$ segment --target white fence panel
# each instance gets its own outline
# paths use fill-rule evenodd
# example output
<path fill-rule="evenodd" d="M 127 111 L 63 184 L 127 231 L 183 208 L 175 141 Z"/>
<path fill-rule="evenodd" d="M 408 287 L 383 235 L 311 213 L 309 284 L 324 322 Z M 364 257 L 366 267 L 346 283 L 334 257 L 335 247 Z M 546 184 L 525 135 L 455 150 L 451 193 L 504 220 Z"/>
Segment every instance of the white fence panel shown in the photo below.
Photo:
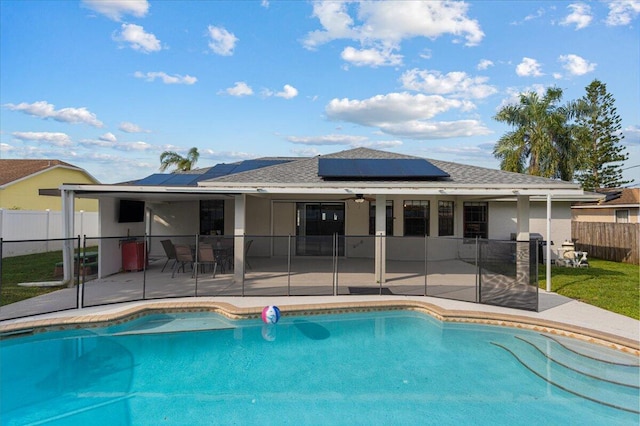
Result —
<path fill-rule="evenodd" d="M 58 211 L 47 211 L 13 210 L 0 209 L 0 238 L 6 241 L 60 239 L 64 237 L 62 227 L 62 213 Z M 46 243 L 8 243 L 3 246 L 3 257 L 8 257 L 26 254 L 60 250 L 62 246 L 61 242 L 50 241 Z M 76 212 L 75 215 L 73 236 L 81 235 L 98 236 L 99 224 L 99 216 L 97 212 Z"/>

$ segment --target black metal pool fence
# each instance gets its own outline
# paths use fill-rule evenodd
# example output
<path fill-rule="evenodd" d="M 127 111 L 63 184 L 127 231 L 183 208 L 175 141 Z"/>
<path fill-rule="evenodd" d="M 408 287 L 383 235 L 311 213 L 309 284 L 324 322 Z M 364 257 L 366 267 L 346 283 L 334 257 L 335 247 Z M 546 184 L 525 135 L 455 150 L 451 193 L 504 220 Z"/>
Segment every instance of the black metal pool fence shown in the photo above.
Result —
<path fill-rule="evenodd" d="M 79 237 L 72 239 L 0 241 L 0 321 L 66 310 L 124 302 L 179 297 L 228 296 L 246 297 L 285 296 L 383 295 L 428 296 L 534 311 L 538 311 L 538 257 L 541 240 L 519 241 L 438 237 L 348 236 L 177 235 L 143 236 Z M 62 247 L 66 244 L 73 246 L 74 258 L 72 279 L 64 283 Z M 245 256 L 238 256 L 237 249 L 242 248 Z M 40 287 L 50 286 L 47 292 Z"/>

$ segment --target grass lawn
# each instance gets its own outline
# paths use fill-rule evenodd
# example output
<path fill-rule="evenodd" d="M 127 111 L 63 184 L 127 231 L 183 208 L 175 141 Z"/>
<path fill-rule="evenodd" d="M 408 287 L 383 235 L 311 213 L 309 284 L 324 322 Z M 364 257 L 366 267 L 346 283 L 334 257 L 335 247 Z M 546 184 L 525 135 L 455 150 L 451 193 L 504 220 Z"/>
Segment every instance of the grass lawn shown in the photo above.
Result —
<path fill-rule="evenodd" d="M 640 320 L 640 267 L 636 265 L 608 261 L 596 259 L 589 259 L 589 268 L 552 267 L 552 291 L 564 296 L 574 299 L 636 319 Z M 546 289 L 546 268 L 541 266 L 539 272 L 540 288 Z"/>
<path fill-rule="evenodd" d="M 62 261 L 62 251 L 55 251 L 44 253 L 19 256 L 2 259 L 2 287 L 0 290 L 0 302 L 2 306 L 57 290 L 63 287 L 21 287 L 16 284 L 26 282 L 54 281 L 58 280 L 62 277 L 54 277 L 54 268 L 56 263 Z"/>

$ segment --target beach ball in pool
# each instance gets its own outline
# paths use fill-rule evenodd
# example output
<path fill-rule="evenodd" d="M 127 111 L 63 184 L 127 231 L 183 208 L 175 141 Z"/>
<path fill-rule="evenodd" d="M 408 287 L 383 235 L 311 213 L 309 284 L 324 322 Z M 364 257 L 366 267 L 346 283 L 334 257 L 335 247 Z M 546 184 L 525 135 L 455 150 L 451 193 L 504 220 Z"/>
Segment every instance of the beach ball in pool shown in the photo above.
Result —
<path fill-rule="evenodd" d="M 266 306 L 262 311 L 262 319 L 264 323 L 269 324 L 276 324 L 280 318 L 280 311 L 278 307 L 276 306 Z"/>

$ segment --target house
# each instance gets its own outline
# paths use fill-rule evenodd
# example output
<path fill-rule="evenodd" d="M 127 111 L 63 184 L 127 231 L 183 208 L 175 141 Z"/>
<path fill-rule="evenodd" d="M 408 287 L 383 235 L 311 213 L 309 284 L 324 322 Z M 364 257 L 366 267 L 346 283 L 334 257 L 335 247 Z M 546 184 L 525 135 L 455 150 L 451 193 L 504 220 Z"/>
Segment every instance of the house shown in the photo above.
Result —
<path fill-rule="evenodd" d="M 252 248 L 254 255 L 277 257 L 291 253 L 298 257 L 371 257 L 377 283 L 385 280 L 385 258 L 405 259 L 417 255 L 427 237 L 440 244 L 429 256 L 444 255 L 446 241 L 463 241 L 477 239 L 516 240 L 527 244 L 515 257 L 528 259 L 530 233 L 537 233 L 547 242 L 571 239 L 571 202 L 598 200 L 600 195 L 585 194 L 578 184 L 364 148 L 357 148 L 337 153 L 309 158 L 264 158 L 177 174 L 155 174 L 125 185 L 62 185 L 63 205 L 70 206 L 75 198 L 99 198 L 101 237 L 115 237 L 101 240 L 99 274 L 104 276 L 116 273 L 122 268 L 117 237 L 152 235 L 150 253 L 162 253 L 158 236 L 217 234 L 230 237 L 234 245 L 235 281 L 243 282 L 245 267 L 245 240 L 256 240 Z M 559 244 L 553 247 L 549 243 L 544 256 L 547 262 L 558 255 Z M 72 225 L 67 222 L 67 235 L 73 235 Z M 294 236 L 293 249 L 287 247 L 292 241 L 285 236 Z M 353 244 L 344 242 L 353 237 Z"/>
<path fill-rule="evenodd" d="M 97 180 L 84 170 L 71 164 L 58 160 L 51 160 L 41 159 L 37 160 L 19 159 L 0 159 L 0 209 L 14 210 L 61 211 L 61 204 L 58 187 L 64 184 L 99 184 Z M 83 199 L 76 202 L 76 211 L 81 210 L 88 212 L 97 212 L 99 203 L 95 200 Z M 54 198 L 50 195 L 59 195 Z"/>
<path fill-rule="evenodd" d="M 640 223 L 640 188 L 626 188 L 622 189 L 610 189 L 602 192 L 606 197 L 596 202 L 578 203 L 572 206 L 572 220 L 579 222 L 625 223 Z"/>
<path fill-rule="evenodd" d="M 640 188 L 626 188 L 624 189 L 609 189 L 601 192 L 606 196 L 598 201 L 577 203 L 572 206 L 572 236 L 577 249 L 589 252 L 592 256 L 607 260 L 636 264 L 640 264 Z"/>

